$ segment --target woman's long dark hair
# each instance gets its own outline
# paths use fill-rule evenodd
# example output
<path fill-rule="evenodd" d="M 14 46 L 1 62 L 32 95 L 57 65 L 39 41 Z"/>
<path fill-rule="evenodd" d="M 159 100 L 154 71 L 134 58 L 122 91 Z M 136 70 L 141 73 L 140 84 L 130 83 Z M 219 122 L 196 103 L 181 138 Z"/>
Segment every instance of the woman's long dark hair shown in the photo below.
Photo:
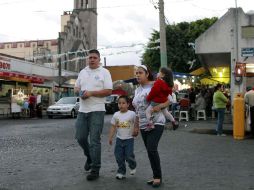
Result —
<path fill-rule="evenodd" d="M 160 72 L 164 74 L 164 77 L 161 78 L 167 83 L 169 87 L 173 87 L 174 85 L 174 81 L 173 81 L 174 79 L 172 70 L 168 68 L 164 67 L 163 66 L 160 70 Z"/>
<path fill-rule="evenodd" d="M 137 67 L 143 69 L 144 70 L 147 75 L 148 73 L 148 79 L 149 81 L 153 81 L 154 79 L 153 75 L 150 69 L 150 68 L 145 65 L 146 69 L 141 66 L 142 67 Z"/>

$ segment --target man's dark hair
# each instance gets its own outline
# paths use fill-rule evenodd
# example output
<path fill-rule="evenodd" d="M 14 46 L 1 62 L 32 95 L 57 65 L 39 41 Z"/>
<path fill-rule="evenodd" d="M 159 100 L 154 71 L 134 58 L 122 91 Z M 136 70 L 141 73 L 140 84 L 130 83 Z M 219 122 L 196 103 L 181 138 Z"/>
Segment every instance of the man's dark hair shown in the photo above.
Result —
<path fill-rule="evenodd" d="M 98 55 L 100 58 L 100 52 L 96 49 L 93 49 L 89 50 L 88 54 L 89 52 L 89 54 L 94 53 Z"/>

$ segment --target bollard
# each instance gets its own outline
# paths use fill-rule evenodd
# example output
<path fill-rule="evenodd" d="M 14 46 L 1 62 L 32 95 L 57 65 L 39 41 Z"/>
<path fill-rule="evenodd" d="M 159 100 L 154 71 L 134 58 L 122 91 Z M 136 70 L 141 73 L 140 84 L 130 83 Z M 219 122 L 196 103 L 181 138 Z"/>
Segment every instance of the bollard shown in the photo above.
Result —
<path fill-rule="evenodd" d="M 244 101 L 243 94 L 241 93 L 237 93 L 234 98 L 233 103 L 233 135 L 234 139 L 235 139 L 239 140 L 244 139 L 245 127 L 244 106 Z"/>

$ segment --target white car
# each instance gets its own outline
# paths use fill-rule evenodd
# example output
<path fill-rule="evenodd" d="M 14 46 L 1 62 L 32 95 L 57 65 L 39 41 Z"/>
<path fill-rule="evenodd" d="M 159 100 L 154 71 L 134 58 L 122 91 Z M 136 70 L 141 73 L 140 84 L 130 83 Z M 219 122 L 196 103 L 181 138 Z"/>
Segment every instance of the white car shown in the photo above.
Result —
<path fill-rule="evenodd" d="M 79 108 L 79 97 L 63 97 L 53 105 L 49 106 L 47 109 L 47 114 L 48 118 L 53 118 L 53 116 L 69 116 L 73 118 L 75 118 L 77 116 Z"/>

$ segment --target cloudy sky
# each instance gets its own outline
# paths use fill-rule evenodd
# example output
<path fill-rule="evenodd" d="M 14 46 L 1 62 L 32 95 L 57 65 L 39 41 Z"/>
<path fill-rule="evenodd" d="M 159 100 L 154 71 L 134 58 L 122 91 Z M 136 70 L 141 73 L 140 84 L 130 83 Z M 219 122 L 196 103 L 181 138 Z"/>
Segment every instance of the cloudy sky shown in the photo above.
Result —
<path fill-rule="evenodd" d="M 158 30 L 159 26 L 159 21 L 158 10 L 154 8 L 153 1 L 155 4 L 159 0 L 98 0 L 98 46 L 125 46 L 133 45 L 133 47 L 127 48 L 120 48 L 108 49 L 105 53 L 113 55 L 107 56 L 107 65 L 134 64 L 139 64 L 142 53 L 143 46 L 139 45 L 135 46 L 135 44 L 145 44 L 148 42 L 150 35 L 154 29 Z M 0 21 L 1 25 L 0 34 L 0 42 L 29 40 L 46 39 L 56 39 L 60 29 L 60 16 L 64 11 L 73 10 L 73 0 L 0 0 Z M 219 17 L 226 13 L 229 7 L 235 7 L 235 0 L 165 0 L 165 15 L 169 23 L 177 23 L 183 21 L 191 21 L 202 18 L 215 16 Z M 253 0 L 238 0 L 237 3 L 246 12 L 254 8 Z M 133 53 L 123 53 L 128 51 L 133 51 Z"/>

